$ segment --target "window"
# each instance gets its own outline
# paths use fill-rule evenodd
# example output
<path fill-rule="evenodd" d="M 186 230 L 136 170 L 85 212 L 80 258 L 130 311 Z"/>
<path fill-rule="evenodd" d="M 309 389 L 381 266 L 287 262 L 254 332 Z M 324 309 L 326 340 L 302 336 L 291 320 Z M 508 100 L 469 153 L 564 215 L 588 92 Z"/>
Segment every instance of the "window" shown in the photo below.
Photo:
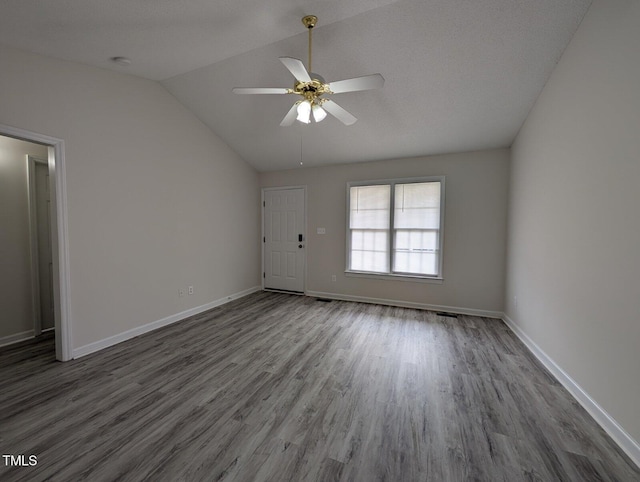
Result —
<path fill-rule="evenodd" d="M 428 178 L 348 183 L 347 272 L 383 275 L 441 279 L 442 263 L 441 249 L 444 191 L 444 177 L 432 177 Z"/>

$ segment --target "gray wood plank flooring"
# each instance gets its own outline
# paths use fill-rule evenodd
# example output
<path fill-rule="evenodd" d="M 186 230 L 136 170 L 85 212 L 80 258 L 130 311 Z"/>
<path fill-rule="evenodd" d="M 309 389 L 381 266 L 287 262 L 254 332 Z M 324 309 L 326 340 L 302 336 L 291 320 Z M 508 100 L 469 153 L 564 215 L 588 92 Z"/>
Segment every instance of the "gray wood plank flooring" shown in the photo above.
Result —
<path fill-rule="evenodd" d="M 38 464 L 30 467 L 7 467 L 0 459 L 0 481 L 143 481 L 530 481 L 639 481 L 640 470 L 526 349 L 501 321 L 468 316 L 446 317 L 427 311 L 336 301 L 325 303 L 308 297 L 260 292 L 64 365 L 54 360 L 52 336 L 0 350 L 0 451 L 4 454 L 37 455 Z"/>

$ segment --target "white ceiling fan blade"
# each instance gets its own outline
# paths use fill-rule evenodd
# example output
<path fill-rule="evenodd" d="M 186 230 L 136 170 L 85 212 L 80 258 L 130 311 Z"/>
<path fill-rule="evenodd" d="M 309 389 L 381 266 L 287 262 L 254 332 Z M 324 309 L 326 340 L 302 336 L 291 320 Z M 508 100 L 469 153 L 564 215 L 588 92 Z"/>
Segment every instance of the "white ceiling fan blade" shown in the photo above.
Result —
<path fill-rule="evenodd" d="M 233 93 L 240 94 L 285 94 L 289 93 L 289 89 L 285 88 L 233 88 Z"/>
<path fill-rule="evenodd" d="M 322 103 L 322 107 L 328 112 L 335 117 L 348 126 L 354 124 L 357 120 L 357 118 L 331 100 L 327 100 Z"/>
<path fill-rule="evenodd" d="M 300 103 L 301 102 L 296 102 L 291 108 L 280 123 L 280 126 L 291 126 L 295 121 L 297 117 L 297 108 Z"/>
<path fill-rule="evenodd" d="M 381 88 L 384 84 L 384 79 L 380 73 L 359 77 L 337 81 L 329 83 L 329 89 L 334 93 L 341 93 L 366 90 Z"/>
<path fill-rule="evenodd" d="M 278 57 L 285 66 L 294 76 L 298 81 L 307 82 L 311 82 L 311 78 L 306 68 L 301 60 L 289 57 Z"/>

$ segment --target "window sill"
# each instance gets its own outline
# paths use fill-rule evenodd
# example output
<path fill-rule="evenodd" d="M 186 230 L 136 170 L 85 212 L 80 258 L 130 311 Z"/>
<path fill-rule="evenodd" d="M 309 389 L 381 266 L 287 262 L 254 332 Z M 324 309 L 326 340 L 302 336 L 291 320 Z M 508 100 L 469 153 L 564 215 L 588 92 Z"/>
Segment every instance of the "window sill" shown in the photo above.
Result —
<path fill-rule="evenodd" d="M 382 274 L 367 272 L 345 270 L 345 276 L 350 277 L 391 280 L 415 282 L 420 283 L 443 284 L 444 279 L 441 277 L 431 277 L 415 276 L 403 274 L 388 274 L 386 273 Z"/>

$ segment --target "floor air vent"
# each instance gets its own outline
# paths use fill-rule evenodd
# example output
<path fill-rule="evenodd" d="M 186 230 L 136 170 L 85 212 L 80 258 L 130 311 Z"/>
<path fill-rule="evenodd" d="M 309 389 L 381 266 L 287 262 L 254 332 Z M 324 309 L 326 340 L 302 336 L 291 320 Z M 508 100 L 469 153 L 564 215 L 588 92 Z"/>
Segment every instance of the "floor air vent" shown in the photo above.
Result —
<path fill-rule="evenodd" d="M 435 313 L 439 316 L 455 318 L 458 318 L 458 315 L 454 313 L 440 312 Z"/>

